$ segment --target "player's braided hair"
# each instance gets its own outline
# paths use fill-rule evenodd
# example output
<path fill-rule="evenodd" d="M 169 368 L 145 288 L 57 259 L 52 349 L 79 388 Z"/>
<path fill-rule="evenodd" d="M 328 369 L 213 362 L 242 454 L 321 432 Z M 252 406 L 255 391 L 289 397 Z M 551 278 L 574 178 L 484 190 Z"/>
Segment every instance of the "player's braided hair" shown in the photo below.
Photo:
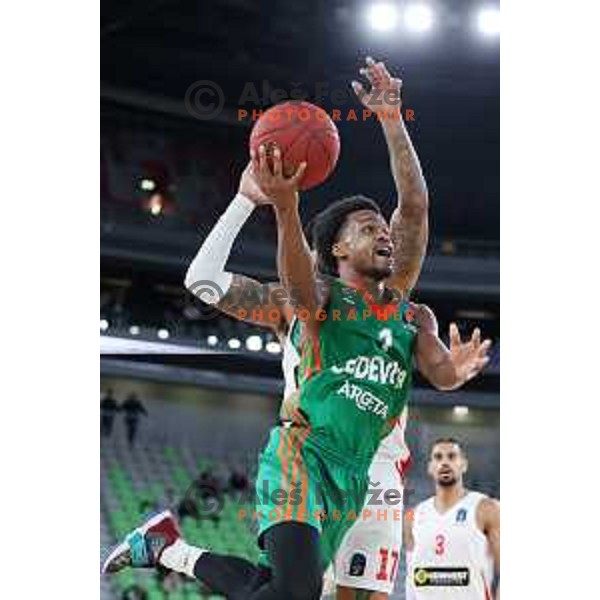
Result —
<path fill-rule="evenodd" d="M 317 264 L 319 272 L 338 277 L 337 259 L 332 255 L 332 247 L 337 242 L 339 234 L 349 215 L 354 212 L 361 210 L 371 210 L 381 214 L 380 208 L 373 199 L 360 195 L 339 199 L 331 204 L 311 221 L 310 234 L 312 246 L 317 254 Z"/>

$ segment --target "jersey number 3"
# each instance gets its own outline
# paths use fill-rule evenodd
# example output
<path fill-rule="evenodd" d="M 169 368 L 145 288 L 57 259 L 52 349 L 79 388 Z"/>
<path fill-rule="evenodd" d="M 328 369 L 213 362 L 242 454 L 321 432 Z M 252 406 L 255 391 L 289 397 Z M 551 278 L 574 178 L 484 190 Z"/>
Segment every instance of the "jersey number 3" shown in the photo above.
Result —
<path fill-rule="evenodd" d="M 445 543 L 446 541 L 444 535 L 440 534 L 438 534 L 435 539 L 435 554 L 439 556 L 443 555 L 445 551 Z"/>

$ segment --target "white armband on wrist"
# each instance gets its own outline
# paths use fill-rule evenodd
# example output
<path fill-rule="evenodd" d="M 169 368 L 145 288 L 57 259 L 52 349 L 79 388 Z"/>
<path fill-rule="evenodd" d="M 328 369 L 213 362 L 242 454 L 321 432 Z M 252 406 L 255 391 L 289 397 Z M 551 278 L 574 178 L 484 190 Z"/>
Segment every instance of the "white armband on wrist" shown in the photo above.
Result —
<path fill-rule="evenodd" d="M 253 211 L 256 205 L 244 195 L 238 193 L 218 221 L 207 237 L 188 269 L 185 279 L 186 288 L 208 304 L 217 304 L 230 288 L 233 275 L 224 269 L 234 242 L 241 229 Z"/>

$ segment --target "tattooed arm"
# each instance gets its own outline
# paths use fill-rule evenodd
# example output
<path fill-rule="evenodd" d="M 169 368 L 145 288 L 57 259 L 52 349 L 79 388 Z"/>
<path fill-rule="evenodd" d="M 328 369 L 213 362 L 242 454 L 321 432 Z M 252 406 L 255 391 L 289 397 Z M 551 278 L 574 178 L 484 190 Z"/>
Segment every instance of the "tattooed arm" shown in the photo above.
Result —
<path fill-rule="evenodd" d="M 294 309 L 289 300 L 288 294 L 281 283 L 277 282 L 267 283 L 262 283 L 244 275 L 233 273 L 230 287 L 223 297 L 216 305 L 219 310 L 239 320 L 271 329 L 280 337 L 286 333 L 289 322 L 294 313 Z"/>
<path fill-rule="evenodd" d="M 306 167 L 305 161 L 300 165 L 294 175 L 287 177 L 283 174 L 282 156 L 279 147 L 274 148 L 272 158 L 272 167 L 268 164 L 266 148 L 261 146 L 257 154 L 253 154 L 254 171 L 260 188 L 268 196 L 274 207 L 276 216 L 278 233 L 278 252 L 277 263 L 280 280 L 290 296 L 290 300 L 296 311 L 303 309 L 309 312 L 304 320 L 308 333 L 315 334 L 318 330 L 324 291 L 319 285 L 318 277 L 315 271 L 312 255 L 303 230 L 298 209 L 298 187 Z"/>
<path fill-rule="evenodd" d="M 185 285 L 188 290 L 202 300 L 234 318 L 272 329 L 280 336 L 287 330 L 288 319 L 293 313 L 293 308 L 289 302 L 287 293 L 280 283 L 265 284 L 243 275 L 226 271 L 225 266 L 235 240 L 256 205 L 267 204 L 268 199 L 256 183 L 250 163 L 242 175 L 238 193 L 207 237 L 188 268 L 185 279 Z"/>
<path fill-rule="evenodd" d="M 398 194 L 398 205 L 391 218 L 391 235 L 394 246 L 394 271 L 388 285 L 399 290 L 408 295 L 419 277 L 428 242 L 428 195 L 425 181 L 422 175 L 418 159 L 403 122 L 400 118 L 399 122 L 389 121 L 384 123 L 383 127 L 390 152 L 391 163 Z"/>
<path fill-rule="evenodd" d="M 382 61 L 377 63 L 371 58 L 367 56 L 365 69 L 361 69 L 361 74 L 365 75 L 371 84 L 371 90 L 368 94 L 359 82 L 352 82 L 354 90 L 365 106 L 371 110 L 381 113 L 380 119 L 389 151 L 392 172 L 398 193 L 398 205 L 391 218 L 391 235 L 394 247 L 394 267 L 392 276 L 387 281 L 388 286 L 408 295 L 418 279 L 425 254 L 428 240 L 428 195 L 426 183 L 422 173 L 419 161 L 402 117 L 400 91 L 402 83 L 399 79 L 392 78 Z"/>

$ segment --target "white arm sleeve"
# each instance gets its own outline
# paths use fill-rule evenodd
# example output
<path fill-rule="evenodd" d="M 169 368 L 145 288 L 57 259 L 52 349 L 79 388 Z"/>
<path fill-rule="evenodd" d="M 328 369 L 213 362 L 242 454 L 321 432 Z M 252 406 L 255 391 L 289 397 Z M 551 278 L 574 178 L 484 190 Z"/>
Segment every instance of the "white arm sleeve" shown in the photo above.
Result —
<path fill-rule="evenodd" d="M 217 304 L 227 292 L 231 284 L 233 275 L 224 269 L 234 242 L 244 224 L 255 208 L 255 204 L 248 198 L 238 193 L 205 240 L 200 249 L 188 268 L 185 279 L 186 288 L 208 304 Z"/>

